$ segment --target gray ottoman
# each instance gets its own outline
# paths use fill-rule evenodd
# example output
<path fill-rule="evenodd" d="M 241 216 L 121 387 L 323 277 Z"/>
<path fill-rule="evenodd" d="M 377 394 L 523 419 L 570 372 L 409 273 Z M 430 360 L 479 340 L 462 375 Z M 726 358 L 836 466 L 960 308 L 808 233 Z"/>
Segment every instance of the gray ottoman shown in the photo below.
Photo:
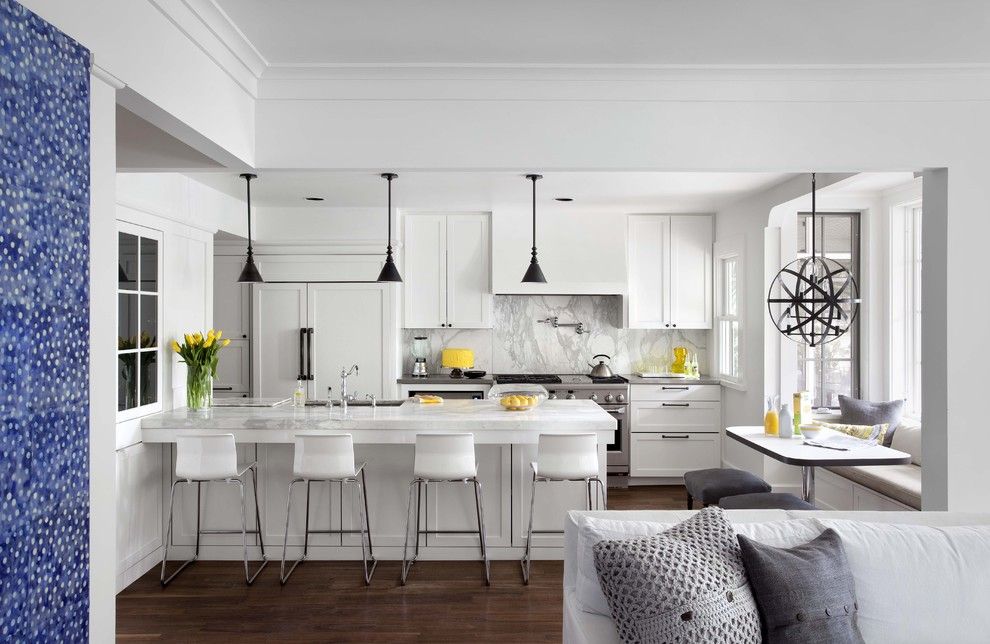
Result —
<path fill-rule="evenodd" d="M 719 502 L 719 506 L 724 509 L 772 509 L 795 510 L 816 510 L 815 506 L 792 494 L 784 493 L 764 492 L 766 493 L 752 493 L 723 497 Z"/>
<path fill-rule="evenodd" d="M 688 472 L 684 474 L 684 482 L 688 496 L 688 509 L 692 509 L 694 500 L 698 500 L 704 505 L 718 504 L 723 497 L 754 493 L 763 493 L 771 491 L 771 486 L 757 476 L 744 470 L 714 468 Z"/>

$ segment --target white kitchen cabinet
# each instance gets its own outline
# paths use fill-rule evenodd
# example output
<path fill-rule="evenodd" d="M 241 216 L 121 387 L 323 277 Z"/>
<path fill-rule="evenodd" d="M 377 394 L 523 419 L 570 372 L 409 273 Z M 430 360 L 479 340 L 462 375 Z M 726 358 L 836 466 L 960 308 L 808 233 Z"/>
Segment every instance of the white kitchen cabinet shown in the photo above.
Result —
<path fill-rule="evenodd" d="M 721 416 L 720 387 L 713 385 L 664 383 L 658 384 L 635 384 L 630 387 L 629 421 L 631 442 L 630 449 L 630 477 L 681 477 L 686 471 L 719 467 L 721 463 Z"/>
<path fill-rule="evenodd" d="M 395 336 L 389 285 L 376 283 L 300 283 L 278 284 L 256 284 L 253 299 L 253 369 L 254 395 L 260 397 L 290 397 L 295 389 L 297 378 L 305 381 L 308 398 L 326 399 L 328 385 L 333 388 L 333 397 L 339 397 L 340 369 L 356 364 L 361 368 L 348 379 L 349 394 L 393 395 L 394 388 Z"/>
<path fill-rule="evenodd" d="M 491 328 L 492 316 L 490 215 L 486 213 L 462 214 L 408 214 L 404 216 L 403 256 L 404 260 L 404 328 Z"/>
<path fill-rule="evenodd" d="M 214 286 L 213 327 L 223 330 L 225 338 L 248 340 L 250 332 L 250 284 L 242 284 L 237 281 L 244 264 L 244 256 L 235 256 L 215 255 L 214 260 Z"/>
<path fill-rule="evenodd" d="M 478 530 L 474 489 L 473 483 L 432 483 L 423 499 L 428 529 L 449 532 L 445 534 L 425 534 L 426 544 L 432 546 L 467 547 L 480 548 L 478 536 L 470 532 Z M 476 445 L 478 471 L 484 514 L 485 530 L 487 545 L 491 547 L 505 547 L 511 545 L 511 496 L 503 492 L 511 486 L 511 445 Z"/>
<path fill-rule="evenodd" d="M 713 223 L 710 215 L 629 215 L 627 223 L 627 264 L 628 274 L 627 323 L 630 328 L 665 328 L 710 329 L 712 325 L 712 298 L 713 290 L 712 267 Z"/>
<path fill-rule="evenodd" d="M 703 469 L 716 468 L 720 467 L 720 437 L 718 433 L 697 433 L 672 431 L 660 433 L 637 433 L 631 435 L 630 475 L 634 477 L 679 477 L 689 471 Z"/>
<path fill-rule="evenodd" d="M 117 591 L 122 590 L 146 572 L 155 560 L 160 559 L 160 549 L 163 543 L 163 489 L 162 446 L 138 443 L 116 451 L 116 525 Z"/>

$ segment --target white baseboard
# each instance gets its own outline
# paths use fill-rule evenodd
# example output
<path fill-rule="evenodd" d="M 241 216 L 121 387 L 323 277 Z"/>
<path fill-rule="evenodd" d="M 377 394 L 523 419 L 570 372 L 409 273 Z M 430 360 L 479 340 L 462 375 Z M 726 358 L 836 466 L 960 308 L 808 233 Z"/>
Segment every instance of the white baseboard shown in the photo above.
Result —
<path fill-rule="evenodd" d="M 116 579 L 116 592 L 119 593 L 156 566 L 160 564 L 163 552 L 162 548 L 158 547 L 134 563 L 123 570 L 118 572 Z"/>

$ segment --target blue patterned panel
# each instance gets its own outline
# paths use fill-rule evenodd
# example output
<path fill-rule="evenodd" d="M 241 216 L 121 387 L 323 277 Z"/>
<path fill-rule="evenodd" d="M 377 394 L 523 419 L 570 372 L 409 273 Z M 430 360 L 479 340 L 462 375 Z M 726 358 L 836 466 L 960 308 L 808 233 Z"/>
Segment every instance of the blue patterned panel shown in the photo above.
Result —
<path fill-rule="evenodd" d="M 0 0 L 0 641 L 85 641 L 88 633 L 88 597 L 89 269 L 89 54 L 86 49 L 14 1 Z"/>

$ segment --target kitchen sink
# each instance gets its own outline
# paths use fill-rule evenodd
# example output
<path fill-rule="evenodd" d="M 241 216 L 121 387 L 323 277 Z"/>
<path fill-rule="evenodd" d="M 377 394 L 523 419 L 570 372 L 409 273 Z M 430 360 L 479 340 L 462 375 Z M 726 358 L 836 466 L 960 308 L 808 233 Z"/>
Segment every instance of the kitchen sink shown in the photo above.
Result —
<path fill-rule="evenodd" d="M 397 407 L 402 405 L 407 399 L 400 399 L 390 400 L 379 400 L 375 402 L 378 407 Z M 361 400 L 348 401 L 348 407 L 371 407 L 372 404 L 370 400 L 363 399 Z M 305 406 L 327 407 L 326 400 L 308 400 Z M 339 407 L 341 402 L 334 400 L 333 407 Z"/>

